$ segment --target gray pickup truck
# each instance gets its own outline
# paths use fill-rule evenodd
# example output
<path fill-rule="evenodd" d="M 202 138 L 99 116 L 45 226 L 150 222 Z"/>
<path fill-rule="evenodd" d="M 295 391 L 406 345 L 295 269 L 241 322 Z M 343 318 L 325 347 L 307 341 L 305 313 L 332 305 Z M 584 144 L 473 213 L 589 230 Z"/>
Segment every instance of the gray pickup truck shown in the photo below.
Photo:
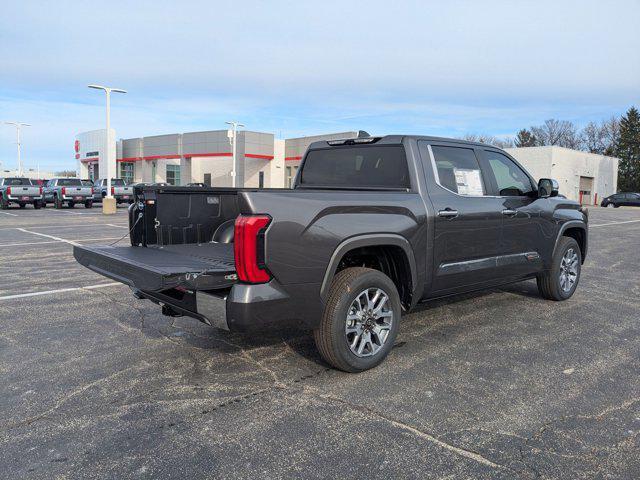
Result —
<path fill-rule="evenodd" d="M 129 204 L 133 202 L 133 188 L 125 184 L 124 180 L 120 179 L 111 179 L 111 196 L 115 198 L 117 204 L 123 203 L 127 203 Z M 94 201 L 101 202 L 104 197 L 107 196 L 107 179 L 97 179 L 94 184 Z"/>
<path fill-rule="evenodd" d="M 88 186 L 83 185 L 81 179 L 75 178 L 55 178 L 48 181 L 43 190 L 43 207 L 48 203 L 53 203 L 55 208 L 62 208 L 66 203 L 71 209 L 77 204 L 84 204 L 85 208 L 92 208 L 93 204 L 93 188 Z"/>
<path fill-rule="evenodd" d="M 577 203 L 558 196 L 558 182 L 543 178 L 537 183 L 517 161 L 500 149 L 477 143 L 424 136 L 360 137 L 356 139 L 314 142 L 306 152 L 292 189 L 239 189 L 145 186 L 135 190 L 136 201 L 130 208 L 131 246 L 74 246 L 75 259 L 90 269 L 130 286 L 136 297 L 160 304 L 165 315 L 187 315 L 217 327 L 243 332 L 292 326 L 313 331 L 320 354 L 334 367 L 351 372 L 363 371 L 380 363 L 393 347 L 403 313 L 428 300 L 535 278 L 542 296 L 551 300 L 566 300 L 575 292 L 588 246 L 588 213 Z"/>
<path fill-rule="evenodd" d="M 42 194 L 42 188 L 38 185 L 33 185 L 30 178 L 14 177 L 0 178 L 0 209 L 8 209 L 11 204 L 17 204 L 20 208 L 24 208 L 28 204 L 32 204 L 37 209 L 41 208 Z"/>

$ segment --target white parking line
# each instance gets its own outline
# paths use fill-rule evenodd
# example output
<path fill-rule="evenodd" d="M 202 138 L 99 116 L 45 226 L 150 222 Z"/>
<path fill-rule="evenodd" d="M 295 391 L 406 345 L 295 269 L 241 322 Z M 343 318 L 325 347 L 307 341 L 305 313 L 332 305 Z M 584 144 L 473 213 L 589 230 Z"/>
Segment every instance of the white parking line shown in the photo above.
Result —
<path fill-rule="evenodd" d="M 19 246 L 28 245 L 36 245 L 47 244 L 64 243 L 60 240 L 54 240 L 52 241 L 30 242 L 15 243 L 5 244 L 0 244 L 0 248 L 3 247 Z M 101 238 L 77 239 L 74 241 L 79 242 L 89 241 L 106 240 L 116 240 L 122 237 L 103 237 Z"/>
<path fill-rule="evenodd" d="M 50 235 L 47 235 L 42 233 L 30 231 L 23 228 L 18 228 L 16 229 L 25 233 L 29 233 L 35 235 L 40 236 L 61 242 L 64 242 L 75 246 L 79 246 L 80 245 L 76 242 L 69 240 L 64 239 Z"/>
<path fill-rule="evenodd" d="M 599 227 L 612 225 L 625 224 L 632 223 L 636 223 L 640 222 L 640 220 L 630 220 L 630 221 L 610 222 L 611 223 L 600 224 L 590 225 L 590 227 Z"/>
<path fill-rule="evenodd" d="M 91 224 L 91 223 L 87 224 L 86 222 L 81 224 L 59 225 L 41 225 L 29 226 L 30 229 L 51 228 L 70 228 L 89 227 L 93 227 L 93 228 L 105 226 L 107 224 L 95 223 Z M 4 227 L 0 229 L 1 230 L 13 230 L 17 227 Z M 125 225 L 120 226 L 125 228 Z M 110 224 L 114 226 L 116 224 Z"/>
<path fill-rule="evenodd" d="M 104 225 L 120 228 L 129 228 L 128 225 L 120 225 L 114 224 L 108 223 L 110 224 L 106 224 Z"/>
<path fill-rule="evenodd" d="M 0 212 L 0 214 L 3 214 L 11 216 L 15 216 L 15 217 L 19 216 L 19 215 L 11 213 L 5 212 Z"/>
<path fill-rule="evenodd" d="M 5 296 L 0 296 L 0 301 L 7 300 L 37 296 L 48 295 L 59 293 L 82 290 L 89 290 L 102 288 L 114 286 L 124 285 L 118 282 L 113 283 L 92 285 L 91 286 L 79 287 L 68 288 L 53 290 L 11 295 Z"/>

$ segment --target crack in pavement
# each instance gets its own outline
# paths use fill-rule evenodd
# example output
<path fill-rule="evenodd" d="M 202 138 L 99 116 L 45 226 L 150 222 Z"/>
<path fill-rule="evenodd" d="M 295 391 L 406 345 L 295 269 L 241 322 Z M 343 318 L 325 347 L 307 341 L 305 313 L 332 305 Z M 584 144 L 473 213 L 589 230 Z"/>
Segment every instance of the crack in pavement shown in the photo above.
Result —
<path fill-rule="evenodd" d="M 396 427 L 412 434 L 420 438 L 458 455 L 495 469 L 504 470 L 514 473 L 518 473 L 510 468 L 492 461 L 483 456 L 478 452 L 459 447 L 443 440 L 435 435 L 393 418 L 367 406 L 353 403 L 349 401 L 335 396 L 322 393 L 316 389 L 311 387 L 305 386 L 304 390 L 311 391 L 318 397 L 335 403 L 339 403 L 347 406 L 361 413 L 372 414 Z"/>

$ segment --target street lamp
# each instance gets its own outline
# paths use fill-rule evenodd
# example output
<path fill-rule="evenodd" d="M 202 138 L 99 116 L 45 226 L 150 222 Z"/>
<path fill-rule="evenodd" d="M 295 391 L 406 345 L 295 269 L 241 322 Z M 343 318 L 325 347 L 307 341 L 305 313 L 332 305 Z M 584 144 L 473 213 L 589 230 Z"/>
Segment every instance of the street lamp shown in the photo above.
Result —
<path fill-rule="evenodd" d="M 127 93 L 125 90 L 121 89 L 92 84 L 87 86 L 90 88 L 102 90 L 106 93 L 106 149 L 105 153 L 106 157 L 107 173 L 106 171 L 107 185 L 106 198 L 112 199 L 111 190 L 111 177 L 112 177 L 110 169 L 110 152 L 111 148 L 110 133 L 110 98 L 111 92 L 123 93 Z M 105 203 L 103 200 L 103 213 L 105 213 Z"/>
<path fill-rule="evenodd" d="M 29 123 L 17 122 L 5 122 L 5 124 L 10 125 L 14 125 L 16 128 L 17 157 L 18 175 L 21 176 L 23 175 L 23 171 L 21 159 L 21 137 L 20 133 L 21 131 L 21 127 L 26 126 L 31 126 Z"/>
<path fill-rule="evenodd" d="M 231 125 L 232 137 L 232 187 L 235 188 L 237 187 L 237 169 L 236 146 L 237 128 L 246 126 L 236 121 L 227 121 L 226 124 Z"/>

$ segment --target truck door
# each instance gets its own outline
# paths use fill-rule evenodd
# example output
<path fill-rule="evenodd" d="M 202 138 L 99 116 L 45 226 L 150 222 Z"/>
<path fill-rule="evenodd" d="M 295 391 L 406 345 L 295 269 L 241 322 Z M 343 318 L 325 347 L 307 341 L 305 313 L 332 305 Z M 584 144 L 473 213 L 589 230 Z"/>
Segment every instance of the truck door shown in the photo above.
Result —
<path fill-rule="evenodd" d="M 548 198 L 538 198 L 535 184 L 529 175 L 511 158 L 499 150 L 488 148 L 484 148 L 481 152 L 485 159 L 485 164 L 488 168 L 487 177 L 492 185 L 493 193 L 499 199 L 503 222 L 502 236 L 498 261 L 499 269 L 502 277 L 527 276 L 542 269 L 542 257 L 551 253 L 542 251 L 544 246 L 550 245 L 551 234 L 554 230 L 551 225 L 547 225 L 542 213 L 551 209 Z"/>
<path fill-rule="evenodd" d="M 428 194 L 435 211 L 434 229 L 433 266 L 427 266 L 427 270 L 432 272 L 431 297 L 478 288 L 498 278 L 496 258 L 500 253 L 500 243 L 502 224 L 502 205 L 500 199 L 490 196 L 490 186 L 481 167 L 481 158 L 477 148 L 467 145 L 420 141 L 420 151 L 427 183 Z"/>

